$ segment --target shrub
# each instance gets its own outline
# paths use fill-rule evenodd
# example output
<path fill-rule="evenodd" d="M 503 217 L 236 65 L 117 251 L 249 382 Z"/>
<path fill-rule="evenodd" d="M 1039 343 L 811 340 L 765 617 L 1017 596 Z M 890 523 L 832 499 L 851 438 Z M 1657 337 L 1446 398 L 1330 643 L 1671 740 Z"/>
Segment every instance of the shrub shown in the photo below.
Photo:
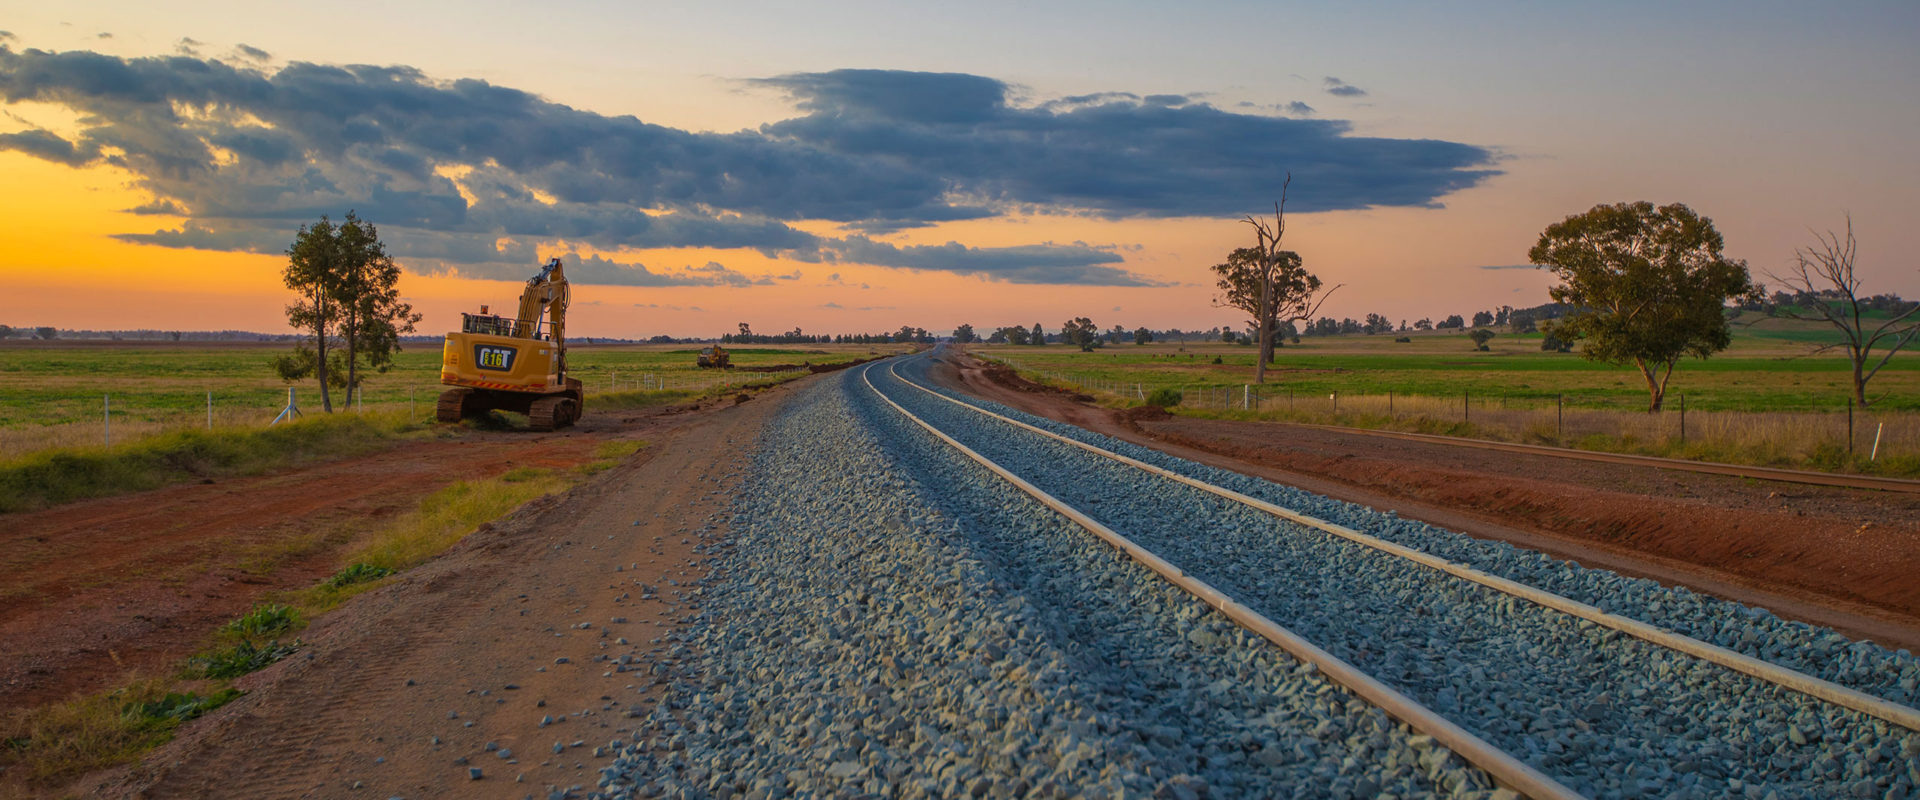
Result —
<path fill-rule="evenodd" d="M 1411 338 L 1404 336 L 1394 338 L 1394 342 L 1399 343 L 1411 343 Z"/>
<path fill-rule="evenodd" d="M 258 606 L 247 614 L 228 623 L 223 629 L 223 633 L 243 638 L 266 637 L 291 630 L 301 622 L 298 611 L 284 605 Z"/>
<path fill-rule="evenodd" d="M 1183 393 L 1176 389 L 1165 387 L 1155 390 L 1146 397 L 1145 405 L 1167 408 L 1179 405 L 1183 399 Z"/>
<path fill-rule="evenodd" d="M 171 692 L 154 701 L 129 703 L 122 711 L 134 723 L 136 728 L 144 730 L 169 730 L 180 723 L 196 718 L 232 700 L 242 694 L 238 690 L 229 688 L 206 696 L 196 694 Z"/>
<path fill-rule="evenodd" d="M 324 585 L 331 588 L 340 588 L 351 585 L 377 580 L 392 574 L 392 570 L 386 567 L 356 562 L 328 579 Z"/>
<path fill-rule="evenodd" d="M 238 677 L 266 667 L 296 652 L 298 644 L 284 644 L 275 639 L 263 645 L 257 646 L 250 641 L 244 641 L 230 648 L 190 659 L 188 669 L 190 674 L 200 677 L 219 679 Z"/>

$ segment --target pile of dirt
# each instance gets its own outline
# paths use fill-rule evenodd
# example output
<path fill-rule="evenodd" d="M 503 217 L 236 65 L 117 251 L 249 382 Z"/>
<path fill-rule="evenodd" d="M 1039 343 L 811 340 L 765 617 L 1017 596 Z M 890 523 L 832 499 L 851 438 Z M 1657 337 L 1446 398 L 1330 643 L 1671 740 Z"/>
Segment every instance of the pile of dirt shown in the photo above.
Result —
<path fill-rule="evenodd" d="M 801 364 L 777 364 L 772 365 L 737 366 L 731 369 L 742 372 L 769 373 L 794 371 L 809 367 L 809 365 Z"/>
<path fill-rule="evenodd" d="M 1137 427 L 1138 423 L 1146 421 L 1157 421 L 1171 419 L 1174 415 L 1164 407 L 1153 405 L 1144 405 L 1125 409 L 1120 412 L 1122 418 Z"/>

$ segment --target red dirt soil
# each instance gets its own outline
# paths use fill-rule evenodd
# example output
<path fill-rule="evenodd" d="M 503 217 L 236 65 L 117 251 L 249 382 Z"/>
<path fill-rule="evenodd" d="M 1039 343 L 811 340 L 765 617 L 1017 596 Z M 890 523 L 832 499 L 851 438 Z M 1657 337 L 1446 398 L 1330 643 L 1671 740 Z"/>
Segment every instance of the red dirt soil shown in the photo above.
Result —
<path fill-rule="evenodd" d="M 578 427 L 548 434 L 462 429 L 452 440 L 408 441 L 372 455 L 293 468 L 272 474 L 177 485 L 147 492 L 75 503 L 35 512 L 0 515 L 0 708 L 22 708 L 113 685 L 129 673 L 160 674 L 207 644 L 214 629 L 245 612 L 268 593 L 308 587 L 339 570 L 341 555 L 376 530 L 384 519 L 415 509 L 420 499 L 457 481 L 492 477 L 518 467 L 570 467 L 590 459 L 594 447 L 609 438 L 625 438 L 678 409 L 661 409 L 645 414 L 588 416 Z"/>
<path fill-rule="evenodd" d="M 1893 646 L 1920 650 L 1920 646 L 1920 496 L 1804 485 L 1406 441 L 1283 423 L 1210 420 L 1101 408 L 1075 396 L 1023 380 L 1004 367 L 957 354 L 944 357 L 933 374 L 943 384 L 996 402 L 1202 462 L 1401 514 L 1468 534 L 1501 540 L 1587 564 L 1711 593 Z"/>
<path fill-rule="evenodd" d="M 614 752 L 601 746 L 629 734 L 658 701 L 665 681 L 654 668 L 676 657 L 656 641 L 703 602 L 687 585 L 706 574 L 705 550 L 726 534 L 707 528 L 714 512 L 725 508 L 758 427 L 779 405 L 776 399 L 757 399 L 744 405 L 713 402 L 699 412 L 649 420 L 648 448 L 578 487 L 528 503 L 509 517 L 482 526 L 440 557 L 328 613 L 306 633 L 303 652 L 235 682 L 248 694 L 183 728 L 178 737 L 137 764 L 88 777 L 70 788 L 87 797 L 144 798 L 515 798 L 564 794 L 567 786 L 592 786 Z"/>

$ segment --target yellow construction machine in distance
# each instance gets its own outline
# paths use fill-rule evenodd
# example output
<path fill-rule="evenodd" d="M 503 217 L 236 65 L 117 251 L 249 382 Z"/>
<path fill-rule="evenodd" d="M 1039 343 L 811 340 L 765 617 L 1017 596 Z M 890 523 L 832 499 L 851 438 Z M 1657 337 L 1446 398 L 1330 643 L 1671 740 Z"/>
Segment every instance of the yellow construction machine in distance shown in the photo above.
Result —
<path fill-rule="evenodd" d="M 719 345 L 713 345 L 700 350 L 697 356 L 696 363 L 699 368 L 719 368 L 723 369 L 731 367 L 729 352 Z"/>
<path fill-rule="evenodd" d="M 440 396 L 436 417 L 443 422 L 454 422 L 495 409 L 527 414 L 531 429 L 545 431 L 570 425 L 583 415 L 583 383 L 569 376 L 566 361 L 565 319 L 570 293 L 560 260 L 553 259 L 527 282 L 516 317 L 493 316 L 483 304 L 480 314 L 462 313 L 462 330 L 445 335 L 441 383 L 451 387 Z"/>

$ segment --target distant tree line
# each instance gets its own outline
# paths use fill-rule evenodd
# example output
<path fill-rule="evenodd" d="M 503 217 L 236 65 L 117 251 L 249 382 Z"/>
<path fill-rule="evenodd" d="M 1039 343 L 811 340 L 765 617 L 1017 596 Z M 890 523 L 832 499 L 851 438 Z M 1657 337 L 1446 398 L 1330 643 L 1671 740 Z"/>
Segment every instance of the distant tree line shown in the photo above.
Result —
<path fill-rule="evenodd" d="M 898 331 L 885 333 L 827 334 L 807 334 L 798 326 L 787 332 L 776 334 L 764 334 L 754 333 L 747 322 L 738 323 L 738 332 L 721 335 L 720 342 L 727 344 L 852 344 L 934 343 L 935 337 L 923 328 L 907 325 L 903 325 Z"/>
<path fill-rule="evenodd" d="M 51 326 L 18 326 L 0 325 L 0 339 L 83 340 L 105 341 L 270 342 L 283 342 L 301 340 L 303 336 L 296 334 L 271 334 L 240 330 L 192 331 L 145 329 L 111 330 L 77 329 L 62 329 Z"/>

